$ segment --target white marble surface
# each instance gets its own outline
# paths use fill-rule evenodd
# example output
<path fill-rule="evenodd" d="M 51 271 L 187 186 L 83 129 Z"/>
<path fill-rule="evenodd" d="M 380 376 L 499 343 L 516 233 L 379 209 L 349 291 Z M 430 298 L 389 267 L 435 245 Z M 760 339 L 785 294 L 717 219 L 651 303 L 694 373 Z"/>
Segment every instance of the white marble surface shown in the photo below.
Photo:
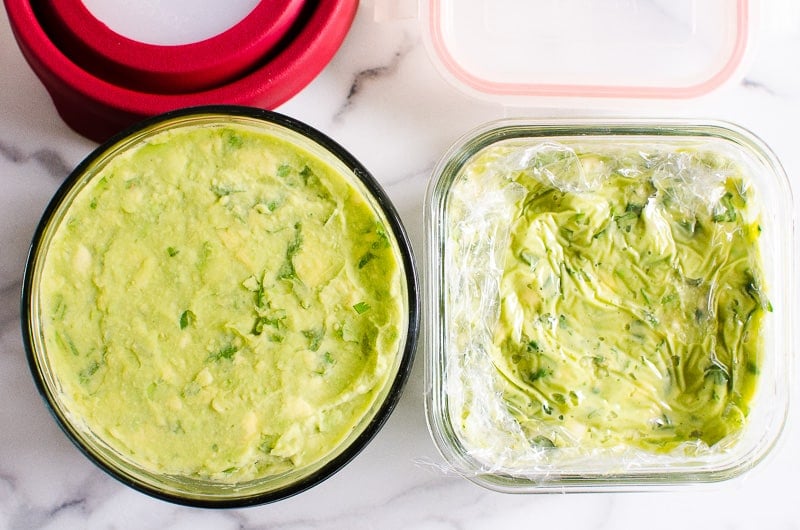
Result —
<path fill-rule="evenodd" d="M 69 443 L 49 415 L 32 382 L 21 343 L 18 300 L 26 248 L 46 203 L 67 174 L 95 145 L 69 130 L 59 119 L 47 95 L 18 52 L 3 12 L 0 16 L 0 316 L 0 528 L 190 528 L 194 530 L 248 528 L 424 528 L 428 529 L 511 528 L 657 528 L 800 529 L 800 505 L 797 488 L 800 466 L 800 407 L 793 406 L 782 440 L 765 462 L 741 479 L 711 486 L 664 493 L 553 495 L 506 495 L 490 492 L 440 470 L 441 461 L 426 429 L 423 404 L 423 349 L 419 350 L 412 375 L 397 409 L 374 441 L 348 466 L 326 482 L 291 499 L 254 508 L 216 511 L 186 508 L 155 500 L 121 485 L 91 464 Z M 419 256 L 423 245 L 422 204 L 430 172 L 441 153 L 467 129 L 505 114 L 501 107 L 467 99 L 441 79 L 426 55 L 417 19 L 375 22 L 371 5 L 363 4 L 345 44 L 326 70 L 306 89 L 279 109 L 328 133 L 354 153 L 384 185 L 399 210 Z M 529 116 L 624 114 L 727 119 L 755 131 L 776 151 L 790 177 L 796 193 L 800 192 L 800 150 L 797 143 L 800 120 L 800 9 L 793 0 L 769 2 L 759 46 L 741 80 L 701 100 L 664 103 L 646 102 L 610 110 L 528 109 Z M 793 382 L 800 382 L 796 367 Z"/>

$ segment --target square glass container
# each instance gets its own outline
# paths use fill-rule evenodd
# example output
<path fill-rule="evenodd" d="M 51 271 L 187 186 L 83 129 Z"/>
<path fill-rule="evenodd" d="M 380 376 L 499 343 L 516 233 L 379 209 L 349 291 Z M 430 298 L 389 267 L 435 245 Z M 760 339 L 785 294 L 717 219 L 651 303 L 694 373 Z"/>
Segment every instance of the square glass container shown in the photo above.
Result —
<path fill-rule="evenodd" d="M 504 120 L 480 126 L 457 141 L 436 165 L 426 198 L 426 267 L 425 274 L 426 414 L 434 442 L 452 470 L 480 485 L 497 491 L 533 493 L 544 492 L 657 489 L 688 483 L 710 483 L 736 477 L 759 463 L 778 440 L 787 416 L 793 348 L 797 341 L 794 224 L 790 184 L 776 157 L 762 141 L 744 129 L 722 122 L 630 120 L 571 120 L 549 121 Z M 645 361 L 648 352 L 597 343 L 575 349 L 576 337 L 594 337 L 605 323 L 602 311 L 545 315 L 532 310 L 508 324 L 522 349 L 514 360 L 548 357 L 548 361 L 530 365 L 524 382 L 528 392 L 527 404 L 543 408 L 527 416 L 521 412 L 527 402 L 504 397 L 518 395 L 521 384 L 498 354 L 502 344 L 494 344 L 503 312 L 518 293 L 502 290 L 509 257 L 521 259 L 530 275 L 528 289 L 549 289 L 536 275 L 537 257 L 513 248 L 510 229 L 522 213 L 517 208 L 531 197 L 519 194 L 521 180 L 553 186 L 563 199 L 585 205 L 589 214 L 574 214 L 567 222 L 587 223 L 593 208 L 604 208 L 605 199 L 582 202 L 580 197 L 613 177 L 640 183 L 645 178 L 652 194 L 637 205 L 629 196 L 627 207 L 610 211 L 606 225 L 624 235 L 625 223 L 655 223 L 650 204 L 675 202 L 690 218 L 694 208 L 709 207 L 704 223 L 741 221 L 750 250 L 760 248 L 761 271 L 725 289 L 739 289 L 763 315 L 761 330 L 745 337 L 756 347 L 750 359 L 719 363 L 713 352 L 701 354 L 699 384 L 731 391 L 736 400 L 751 392 L 741 403 L 741 423 L 707 440 L 699 429 L 670 438 L 683 427 L 672 424 L 678 405 L 662 402 L 658 411 L 640 422 L 653 432 L 637 432 L 626 423 L 627 398 L 637 392 L 636 376 L 656 367 Z M 645 308 L 637 323 L 655 334 L 670 305 L 694 287 L 659 285 L 624 291 L 623 271 L 603 272 L 602 262 L 614 263 L 614 255 L 591 259 L 584 272 L 556 266 L 593 299 L 602 298 L 593 285 L 612 285 L 608 299 L 619 308 Z M 692 320 L 713 316 L 721 327 L 751 320 L 710 303 L 723 285 L 708 281 L 708 310 L 678 306 Z M 550 260 L 579 237 L 580 228 L 552 227 L 551 237 L 538 248 Z M 678 382 L 684 361 L 676 355 L 653 380 L 658 392 L 673 384 L 702 393 L 694 383 Z M 554 330 L 549 345 L 518 334 L 531 326 Z M 725 186 L 731 174 L 741 175 L 733 202 L 747 207 L 736 214 Z M 559 380 L 570 368 L 570 354 L 582 359 L 585 372 Z M 687 337 L 668 327 L 662 334 L 669 347 Z M 732 418 L 730 403 L 721 414 L 710 413 L 707 425 Z M 645 251 L 640 249 L 641 280 L 655 282 L 644 267 Z M 744 373 L 752 376 L 749 392 L 735 386 Z M 684 224 L 694 235 L 704 229 L 698 213 L 697 223 Z M 606 387 L 595 383 L 610 375 L 621 381 Z M 601 226 L 585 244 L 587 250 L 604 232 Z M 601 405 L 589 413 L 582 405 L 596 398 Z M 670 186 L 654 184 L 659 176 L 667 175 Z M 687 277 L 685 286 L 701 286 L 701 280 Z M 559 282 L 551 296 L 565 298 Z M 595 412 L 604 416 L 599 424 L 589 420 Z M 654 298 L 658 289 L 678 291 Z M 670 441 L 658 444 L 663 432 Z M 628 395 L 615 389 L 634 388 Z"/>

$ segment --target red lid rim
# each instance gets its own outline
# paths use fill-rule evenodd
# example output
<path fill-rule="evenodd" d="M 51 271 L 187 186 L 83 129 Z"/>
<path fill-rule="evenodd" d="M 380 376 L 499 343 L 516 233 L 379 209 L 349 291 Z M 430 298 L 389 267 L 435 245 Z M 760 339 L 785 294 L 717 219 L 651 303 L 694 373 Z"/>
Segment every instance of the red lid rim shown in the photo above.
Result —
<path fill-rule="evenodd" d="M 290 30 L 301 14 L 305 0 L 262 0 L 246 17 L 224 32 L 199 42 L 180 45 L 158 45 L 140 42 L 118 34 L 93 15 L 81 0 L 63 0 L 56 2 L 30 3 L 45 33 L 67 57 L 88 71 L 111 82 L 138 90 L 173 93 L 211 88 L 239 75 L 258 64 Z"/>

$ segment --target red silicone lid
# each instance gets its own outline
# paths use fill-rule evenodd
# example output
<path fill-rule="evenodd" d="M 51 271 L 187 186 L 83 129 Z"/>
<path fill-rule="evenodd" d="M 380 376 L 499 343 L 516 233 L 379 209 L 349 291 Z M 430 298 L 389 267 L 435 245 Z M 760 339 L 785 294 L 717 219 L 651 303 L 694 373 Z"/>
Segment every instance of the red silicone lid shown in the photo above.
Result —
<path fill-rule="evenodd" d="M 4 0 L 13 32 L 23 54 L 50 94 L 59 113 L 66 123 L 79 133 L 99 143 L 143 118 L 180 108 L 216 104 L 234 104 L 271 109 L 288 100 L 314 79 L 338 50 L 351 25 L 358 7 L 358 0 L 322 0 L 306 3 L 293 29 L 269 56 L 245 74 L 224 84 L 209 89 L 179 94 L 166 94 L 139 90 L 119 85 L 86 70 L 72 60 L 51 40 L 39 21 L 31 5 L 32 0 Z"/>
<path fill-rule="evenodd" d="M 241 74 L 258 63 L 289 30 L 300 14 L 305 0 L 263 0 L 241 21 L 218 35 L 195 43 L 169 46 L 144 43 L 122 36 L 111 29 L 92 14 L 81 0 L 61 0 L 57 2 L 31 2 L 34 12 L 48 36 L 64 54 L 82 68 L 110 82 L 133 89 L 166 93 L 179 93 L 213 87 Z"/>

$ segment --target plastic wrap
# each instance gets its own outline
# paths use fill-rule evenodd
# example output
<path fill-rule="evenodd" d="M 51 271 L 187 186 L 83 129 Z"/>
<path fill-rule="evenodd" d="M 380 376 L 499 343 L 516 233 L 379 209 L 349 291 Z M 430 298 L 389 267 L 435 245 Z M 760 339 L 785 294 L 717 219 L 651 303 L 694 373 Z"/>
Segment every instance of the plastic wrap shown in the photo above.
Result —
<path fill-rule="evenodd" d="M 688 141 L 639 138 L 612 142 L 602 139 L 528 139 L 506 140 L 486 147 L 464 163 L 448 190 L 443 232 L 444 366 L 443 382 L 450 423 L 463 453 L 477 463 L 470 472 L 510 474 L 544 482 L 563 476 L 624 475 L 638 469 L 655 472 L 673 464 L 701 468 L 735 446 L 747 421 L 764 354 L 763 319 L 773 309 L 765 293 L 761 258 L 759 212 L 750 181 L 736 155 L 707 140 Z"/>

